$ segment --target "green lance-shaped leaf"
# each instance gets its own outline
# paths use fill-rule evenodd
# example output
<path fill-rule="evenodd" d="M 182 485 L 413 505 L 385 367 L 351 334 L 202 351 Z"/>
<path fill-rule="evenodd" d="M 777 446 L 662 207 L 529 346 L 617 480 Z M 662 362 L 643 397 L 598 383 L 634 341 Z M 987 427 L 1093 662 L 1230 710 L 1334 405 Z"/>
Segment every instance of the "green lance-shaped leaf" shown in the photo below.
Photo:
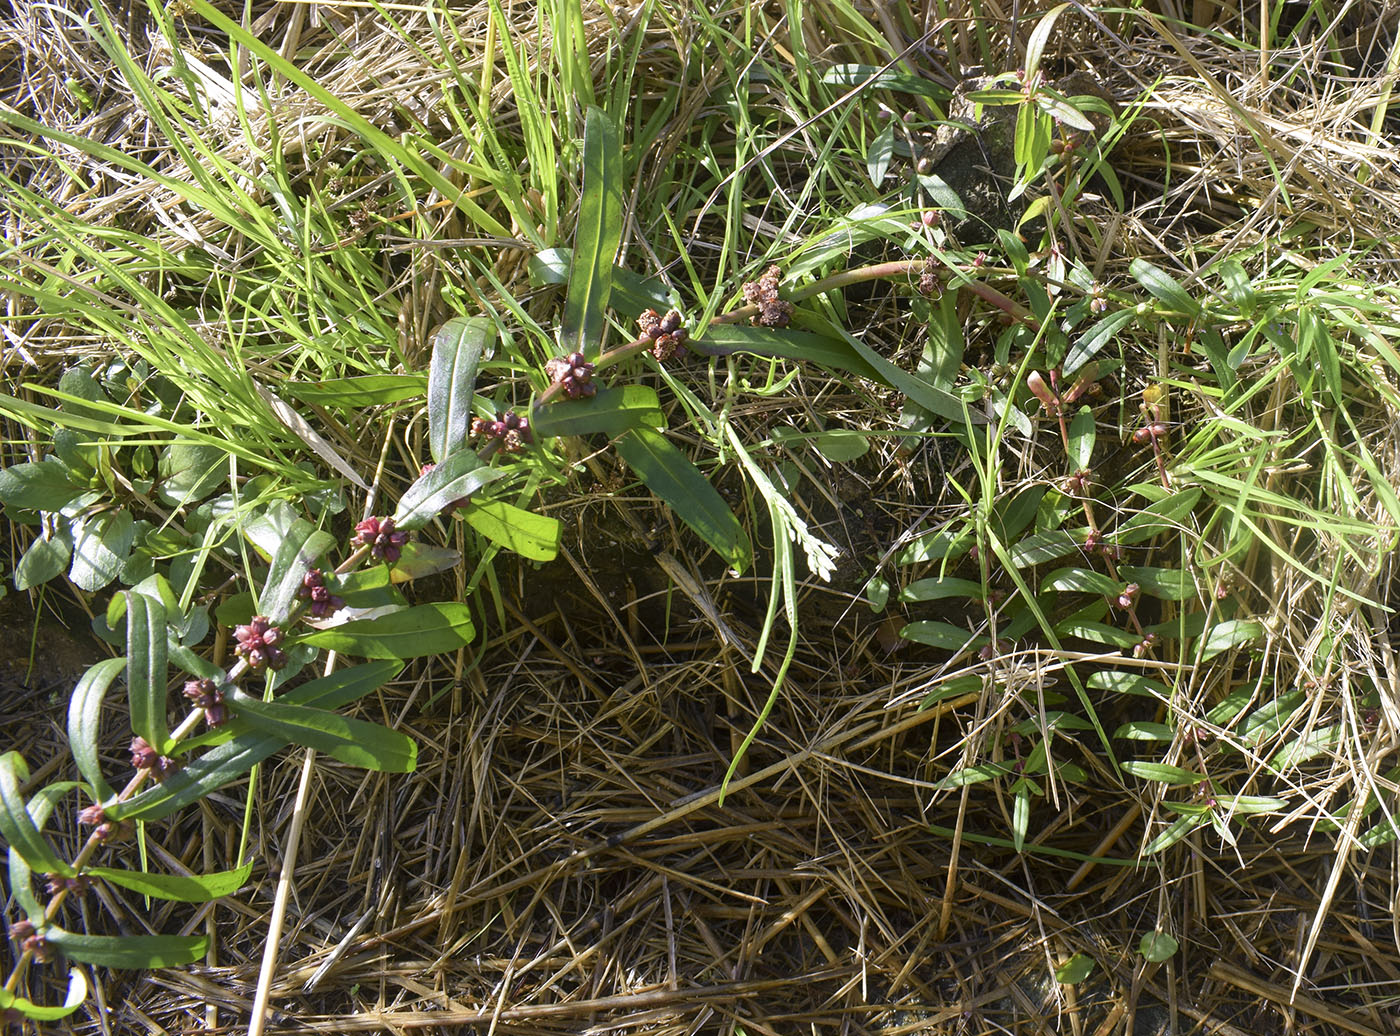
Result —
<path fill-rule="evenodd" d="M 8 852 L 11 891 L 27 919 L 39 925 L 44 915 L 44 908 L 33 891 L 32 868 L 12 845 Z M 79 784 L 69 781 L 51 784 L 39 790 L 27 803 L 26 809 L 36 830 L 41 831 L 59 800 Z"/>
<path fill-rule="evenodd" d="M 1063 591 L 1086 592 L 1117 596 L 1124 590 L 1124 582 L 1112 579 L 1108 575 L 1091 570 L 1080 568 L 1061 568 L 1047 575 L 1042 585 L 1047 589 Z"/>
<path fill-rule="evenodd" d="M 51 1007 L 40 1006 L 27 999 L 0 988 L 0 1010 L 15 1010 L 28 1019 L 40 1022 L 59 1020 L 75 1012 L 85 1001 L 88 989 L 86 979 L 82 971 L 76 967 L 69 970 L 69 982 L 63 1005 Z"/>
<path fill-rule="evenodd" d="M 1121 765 L 1126 772 L 1142 779 L 1166 784 L 1172 786 L 1191 785 L 1198 784 L 1206 778 L 1195 772 L 1167 764 L 1130 760 Z"/>
<path fill-rule="evenodd" d="M 1088 406 L 1083 406 L 1071 423 L 1069 430 L 1069 462 L 1072 469 L 1079 470 L 1086 470 L 1090 468 L 1096 435 L 1095 423 L 1092 411 Z"/>
<path fill-rule="evenodd" d="M 163 783 L 151 787 L 124 803 L 115 803 L 106 810 L 110 819 L 158 820 L 231 782 L 287 744 L 287 739 L 247 729 L 232 740 L 216 746 L 167 777 Z M 399 672 L 402 667 L 398 660 L 374 662 L 348 668 L 296 687 L 281 697 L 280 701 L 336 710 L 376 689 Z M 242 721 L 234 720 L 230 726 Z"/>
<path fill-rule="evenodd" d="M 301 642 L 316 647 L 362 657 L 381 659 L 407 659 L 451 652 L 470 642 L 475 634 L 468 605 L 456 602 L 442 602 L 421 605 L 371 619 L 355 620 L 301 637 Z"/>
<path fill-rule="evenodd" d="M 33 891 L 32 869 L 16 849 L 9 847 L 7 854 L 8 858 L 11 893 L 18 904 L 25 917 L 37 924 L 44 915 L 44 907 Z"/>
<path fill-rule="evenodd" d="M 71 959 L 107 967 L 129 970 L 143 970 L 192 963 L 207 954 L 208 940 L 207 936 L 104 936 L 76 934 L 51 925 L 44 929 L 45 938 Z"/>
<path fill-rule="evenodd" d="M 24 801 L 20 788 L 21 784 L 29 779 L 29 770 L 23 758 L 17 752 L 11 751 L 0 755 L 0 836 L 14 848 L 34 870 L 71 876 L 74 872 L 68 864 L 60 860 L 41 833 Z"/>
<path fill-rule="evenodd" d="M 394 517 L 395 525 L 401 530 L 413 530 L 421 527 L 438 515 L 444 508 L 458 500 L 469 498 L 483 486 L 504 476 L 504 471 L 484 465 L 475 452 L 467 448 L 462 448 L 451 454 L 412 484 L 400 500 L 398 509 Z"/>
<path fill-rule="evenodd" d="M 1189 599 L 1195 595 L 1195 584 L 1188 570 L 1124 565 L 1119 567 L 1119 573 L 1123 580 L 1130 583 L 1137 583 L 1143 593 L 1162 599 L 1179 601 Z"/>
<path fill-rule="evenodd" d="M 983 597 L 983 588 L 979 582 L 961 578 L 949 576 L 917 580 L 904 589 L 899 595 L 899 600 L 905 602 L 913 602 L 939 600 L 954 597 L 961 597 L 981 601 Z"/>
<path fill-rule="evenodd" d="M 1134 258 L 1130 264 L 1130 272 L 1148 291 L 1174 311 L 1193 318 L 1199 315 L 1201 311 L 1200 303 L 1187 292 L 1180 283 L 1159 267 L 1141 258 Z"/>
<path fill-rule="evenodd" d="M 56 512 L 83 493 L 86 487 L 74 484 L 67 467 L 60 460 L 51 459 L 32 463 L 23 463 L 0 470 L 0 503 L 14 509 L 34 511 Z"/>
<path fill-rule="evenodd" d="M 572 266 L 562 327 L 562 344 L 567 351 L 579 351 L 591 359 L 599 354 L 605 313 L 611 289 L 612 267 L 621 238 L 622 222 L 622 153 L 616 128 L 609 117 L 600 109 L 590 108 L 586 117 L 583 158 L 583 189 Z"/>
<path fill-rule="evenodd" d="M 902 638 L 944 650 L 955 651 L 966 649 L 978 649 L 990 643 L 990 638 L 983 635 L 976 635 L 965 629 L 945 622 L 935 621 L 919 621 L 906 624 L 899 633 Z"/>
<path fill-rule="evenodd" d="M 503 501 L 488 501 L 471 507 L 465 513 L 466 522 L 483 537 L 521 556 L 534 561 L 548 561 L 556 558 L 560 537 L 560 524 L 557 519 L 516 507 Z"/>
<path fill-rule="evenodd" d="M 390 772 L 412 772 L 416 765 L 416 744 L 404 734 L 374 723 L 343 716 L 337 712 L 278 702 L 264 702 L 235 689 L 228 696 L 237 715 L 255 729 L 316 750 L 350 765 Z"/>
<path fill-rule="evenodd" d="M 1133 545 L 1145 541 L 1159 534 L 1180 531 L 1183 522 L 1200 499 L 1202 492 L 1200 488 L 1194 487 L 1173 494 L 1153 503 L 1127 520 L 1120 528 L 1115 537 L 1115 542 L 1120 546 Z"/>
<path fill-rule="evenodd" d="M 1263 636 L 1264 630 L 1262 623 L 1254 620 L 1227 620 L 1212 627 L 1207 631 L 1201 644 L 1199 658 L 1203 661 L 1223 652 L 1257 639 Z"/>
<path fill-rule="evenodd" d="M 901 368 L 840 328 L 832 328 L 829 335 L 727 325 L 715 325 L 707 329 L 703 337 L 687 342 L 689 348 L 706 355 L 726 355 L 741 352 L 813 362 L 828 368 L 844 370 L 895 388 L 925 410 L 961 425 L 965 415 L 963 404 L 953 394 Z"/>
<path fill-rule="evenodd" d="M 207 902 L 236 892 L 246 884 L 253 868 L 251 862 L 238 869 L 191 876 L 153 874 L 106 867 L 89 867 L 85 873 L 126 889 L 154 898 L 183 902 Z"/>
<path fill-rule="evenodd" d="M 495 323 L 484 317 L 456 317 L 443 324 L 434 334 L 427 392 L 429 451 L 435 463 L 467 445 L 472 419 L 472 405 L 479 361 L 496 335 Z"/>
<path fill-rule="evenodd" d="M 376 405 L 400 403 L 423 393 L 423 378 L 420 374 L 389 374 L 360 376 L 312 382 L 283 382 L 281 388 L 298 401 L 319 406 L 349 410 L 357 410 Z"/>
<path fill-rule="evenodd" d="M 1009 555 L 1013 565 L 1018 569 L 1023 569 L 1057 559 L 1080 549 L 1082 543 L 1066 530 L 1050 529 L 1027 537 L 1017 542 L 1010 548 Z"/>
<path fill-rule="evenodd" d="M 132 730 L 162 755 L 170 750 L 166 718 L 168 658 L 165 609 L 160 602 L 143 594 L 127 591 L 128 697 Z"/>
<path fill-rule="evenodd" d="M 338 542 L 330 533 L 310 527 L 309 523 L 300 523 L 280 545 L 272 560 L 267 579 L 259 599 L 259 611 L 277 624 L 284 623 L 292 611 L 306 574 Z"/>
<path fill-rule="evenodd" d="M 1040 69 L 1042 56 L 1056 21 L 1071 4 L 1062 3 L 1042 15 L 1028 37 L 1023 65 L 1027 80 L 1032 79 Z"/>
<path fill-rule="evenodd" d="M 619 387 L 602 388 L 591 398 L 560 401 L 549 405 L 534 407 L 531 416 L 531 429 L 536 438 L 543 438 L 600 433 L 615 437 L 634 427 L 664 428 L 666 423 L 655 390 L 642 385 L 627 385 Z"/>
<path fill-rule="evenodd" d="M 614 265 L 611 274 L 612 283 L 609 304 L 613 310 L 635 318 L 648 308 L 662 312 L 672 306 L 674 301 L 661 281 L 654 278 L 644 278 L 624 267 Z M 528 265 L 532 283 L 561 285 L 569 283 L 573 261 L 573 249 L 558 247 L 541 251 L 530 257 Z"/>
<path fill-rule="evenodd" d="M 895 138 L 893 121 L 880 132 L 870 146 L 866 157 L 867 171 L 873 185 L 878 189 L 886 177 L 895 148 Z"/>
<path fill-rule="evenodd" d="M 1072 376 L 1116 337 L 1137 315 L 1135 309 L 1125 309 L 1105 316 L 1098 321 L 1073 343 L 1062 365 L 1062 371 L 1065 377 Z"/>
<path fill-rule="evenodd" d="M 632 430 L 617 441 L 617 451 L 654 493 L 663 500 L 734 569 L 743 570 L 751 558 L 751 548 L 743 528 L 731 509 L 706 477 L 675 447 L 660 433 L 652 429 L 641 428 Z"/>
<path fill-rule="evenodd" d="M 88 669 L 75 686 L 70 698 L 68 714 L 68 728 L 69 746 L 79 771 L 99 802 L 106 803 L 115 797 L 115 792 L 103 778 L 98 749 L 98 742 L 101 730 L 101 716 L 104 696 L 112 682 L 127 664 L 127 659 L 119 657 L 102 660 Z"/>

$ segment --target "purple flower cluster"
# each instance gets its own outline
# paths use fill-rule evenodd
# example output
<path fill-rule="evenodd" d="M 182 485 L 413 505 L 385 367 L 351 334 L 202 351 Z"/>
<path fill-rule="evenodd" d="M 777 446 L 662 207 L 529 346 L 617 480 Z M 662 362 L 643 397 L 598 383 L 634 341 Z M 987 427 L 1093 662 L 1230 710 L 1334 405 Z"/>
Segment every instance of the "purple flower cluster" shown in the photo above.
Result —
<path fill-rule="evenodd" d="M 21 950 L 31 954 L 36 961 L 43 963 L 51 959 L 52 953 L 44 936 L 38 932 L 34 924 L 25 918 L 17 921 L 10 925 L 9 933 L 20 945 Z"/>
<path fill-rule="evenodd" d="M 243 657 L 251 668 L 256 671 L 265 667 L 278 671 L 287 664 L 287 656 L 279 646 L 283 639 L 283 632 L 266 617 L 256 616 L 246 625 L 235 627 L 236 652 Z"/>
<path fill-rule="evenodd" d="M 502 442 L 501 449 L 507 453 L 520 452 L 527 445 L 533 442 L 533 436 L 527 418 L 508 410 L 498 414 L 494 421 L 474 417 L 471 427 L 472 434 L 482 437 L 498 439 Z"/>
<path fill-rule="evenodd" d="M 95 834 L 99 840 L 105 842 L 113 837 L 126 833 L 129 827 L 127 823 L 108 820 L 104 808 L 99 805 L 91 805 L 79 811 L 77 817 L 79 824 L 96 827 Z"/>
<path fill-rule="evenodd" d="M 660 363 L 668 360 L 684 349 L 689 334 L 683 325 L 680 313 L 675 310 L 669 310 L 663 318 L 653 309 L 647 309 L 637 319 L 642 338 L 653 341 L 652 354 Z"/>
<path fill-rule="evenodd" d="M 225 723 L 228 715 L 222 690 L 213 679 L 188 680 L 184 685 L 182 694 L 196 706 L 204 710 L 206 723 L 210 728 L 217 727 Z"/>
<path fill-rule="evenodd" d="M 323 618 L 344 607 L 345 601 L 340 597 L 332 593 L 321 570 L 313 567 L 307 572 L 297 593 L 297 597 L 310 601 L 309 612 L 313 618 Z"/>
<path fill-rule="evenodd" d="M 408 538 L 408 533 L 395 530 L 393 517 L 370 517 L 356 524 L 352 545 L 357 546 L 369 546 L 371 555 L 375 558 L 392 564 L 400 558 L 402 549 Z"/>
<path fill-rule="evenodd" d="M 742 284 L 742 292 L 746 301 L 757 308 L 758 312 L 752 322 L 757 325 L 768 327 L 785 327 L 789 324 L 793 309 L 792 304 L 779 298 L 778 289 L 781 272 L 780 268 L 775 265 L 769 267 L 757 281 Z"/>
<path fill-rule="evenodd" d="M 548 361 L 545 365 L 545 369 L 552 382 L 563 386 L 563 392 L 570 399 L 590 397 L 596 394 L 597 386 L 592 380 L 596 368 L 582 353 L 574 352 L 565 357 L 557 357 Z"/>
<path fill-rule="evenodd" d="M 160 755 L 143 737 L 135 736 L 130 743 L 131 763 L 136 770 L 148 769 L 157 781 L 162 781 L 180 768 L 178 762 L 166 756 Z"/>

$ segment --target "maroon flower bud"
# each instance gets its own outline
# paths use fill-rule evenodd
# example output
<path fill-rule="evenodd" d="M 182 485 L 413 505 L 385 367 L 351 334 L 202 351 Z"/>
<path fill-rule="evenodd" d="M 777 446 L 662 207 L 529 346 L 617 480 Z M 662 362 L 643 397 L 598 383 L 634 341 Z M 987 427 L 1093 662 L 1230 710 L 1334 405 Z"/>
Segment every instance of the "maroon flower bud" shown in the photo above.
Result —
<path fill-rule="evenodd" d="M 1169 428 L 1164 423 L 1155 422 L 1134 431 L 1133 440 L 1139 444 L 1144 444 L 1152 440 L 1159 439 L 1167 434 Z"/>
<path fill-rule="evenodd" d="M 131 763 L 132 767 L 139 770 L 152 768 L 160 757 L 153 747 L 140 736 L 135 736 L 130 743 Z"/>
<path fill-rule="evenodd" d="M 648 308 L 638 318 L 638 326 L 641 338 L 655 340 L 661 333 L 661 317 L 655 310 Z"/>
<path fill-rule="evenodd" d="M 46 874 L 47 882 L 47 890 L 50 895 L 55 895 L 61 892 L 78 895 L 84 894 L 90 886 L 90 879 L 86 874 L 82 874 L 70 877 L 54 873 Z"/>
<path fill-rule="evenodd" d="M 26 919 L 19 919 L 9 925 L 9 936 L 17 941 L 22 942 L 31 937 L 36 933 L 36 929 L 33 923 Z"/>
<path fill-rule="evenodd" d="M 407 541 L 409 534 L 395 530 L 393 517 L 370 517 L 356 524 L 352 545 L 357 546 L 369 546 L 371 555 L 377 559 L 383 560 L 391 564 L 397 561 L 401 555 L 403 546 Z"/>
<path fill-rule="evenodd" d="M 1125 609 L 1132 608 L 1140 590 L 1139 584 L 1129 582 L 1117 599 L 1118 607 Z"/>
<path fill-rule="evenodd" d="M 101 805 L 91 805 L 80 810 L 77 815 L 78 823 L 85 826 L 96 826 L 106 822 L 106 816 L 105 811 Z"/>
<path fill-rule="evenodd" d="M 1060 400 L 1058 395 L 1047 385 L 1039 372 L 1033 370 L 1027 377 L 1027 387 L 1041 403 L 1046 414 L 1052 416 L 1057 415 L 1060 410 Z"/>
<path fill-rule="evenodd" d="M 277 645 L 283 641 L 283 632 L 266 617 L 259 616 L 252 619 L 248 625 L 235 627 L 236 652 L 243 657 L 252 669 L 257 670 L 265 666 L 274 670 L 283 669 L 287 660 L 285 653 Z"/>

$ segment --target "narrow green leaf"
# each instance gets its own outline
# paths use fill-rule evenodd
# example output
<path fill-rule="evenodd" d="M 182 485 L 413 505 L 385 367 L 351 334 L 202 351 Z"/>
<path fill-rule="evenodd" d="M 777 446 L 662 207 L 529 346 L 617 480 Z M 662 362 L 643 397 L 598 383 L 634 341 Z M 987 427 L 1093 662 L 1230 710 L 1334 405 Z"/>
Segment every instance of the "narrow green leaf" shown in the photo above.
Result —
<path fill-rule="evenodd" d="M 1204 814 L 1197 816 L 1182 816 L 1169 825 L 1164 831 L 1151 841 L 1144 850 L 1144 856 L 1151 856 L 1176 843 L 1197 828 L 1209 822 L 1209 816 Z"/>
<path fill-rule="evenodd" d="M 434 332 L 427 393 L 429 450 L 434 461 L 439 462 L 467 445 L 472 419 L 473 399 L 479 361 L 496 335 L 495 323 L 484 317 L 454 317 Z"/>
<path fill-rule="evenodd" d="M 616 441 L 618 454 L 658 496 L 735 570 L 746 569 L 751 557 L 751 548 L 743 528 L 729 506 L 707 478 L 659 432 L 648 428 L 635 428 Z"/>
<path fill-rule="evenodd" d="M 672 306 L 673 301 L 664 284 L 656 278 L 643 278 L 626 268 L 614 265 L 611 273 L 612 283 L 609 305 L 618 312 L 635 318 L 648 308 L 663 312 Z M 529 270 L 532 281 L 538 284 L 565 284 L 569 281 L 572 268 L 573 249 L 557 247 L 538 252 L 530 257 Z"/>
<path fill-rule="evenodd" d="M 893 120 L 884 127 L 871 143 L 866 158 L 868 174 L 874 187 L 878 189 L 887 175 L 894 150 L 895 137 Z"/>
<path fill-rule="evenodd" d="M 1275 813 L 1287 808 L 1290 800 L 1274 796 L 1231 795 L 1223 795 L 1218 798 L 1217 804 L 1221 812 L 1248 815 Z"/>
<path fill-rule="evenodd" d="M 1085 133 L 1093 134 L 1096 130 L 1094 124 L 1081 110 L 1064 95 L 1048 87 L 1042 87 L 1036 92 L 1035 103 L 1040 111 L 1067 126 Z"/>
<path fill-rule="evenodd" d="M 283 382 L 280 387 L 293 398 L 312 405 L 347 410 L 358 410 L 377 405 L 401 403 L 421 395 L 424 390 L 424 380 L 421 374 L 380 374 L 310 382 Z"/>
<path fill-rule="evenodd" d="M 951 597 L 962 597 L 977 601 L 982 601 L 983 592 L 981 584 L 972 580 L 953 577 L 941 577 L 918 580 L 906 587 L 899 595 L 899 600 L 905 602 L 915 602 L 945 599 Z"/>
<path fill-rule="evenodd" d="M 922 711 L 943 700 L 964 695 L 980 693 L 983 688 L 983 676 L 976 674 L 968 674 L 943 681 L 920 701 L 919 711 Z"/>
<path fill-rule="evenodd" d="M 468 448 L 462 448 L 448 456 L 431 470 L 418 478 L 401 497 L 395 517 L 395 525 L 401 530 L 413 530 L 421 527 L 438 515 L 443 509 L 459 500 L 468 499 L 482 487 L 504 476 L 504 471 L 484 465 L 475 452 Z"/>
<path fill-rule="evenodd" d="M 1096 437 L 1095 421 L 1090 407 L 1083 406 L 1071 423 L 1069 430 L 1069 453 L 1068 457 L 1070 466 L 1077 471 L 1090 470 Z"/>
<path fill-rule="evenodd" d="M 340 715 L 336 712 L 280 702 L 264 702 L 235 689 L 229 696 L 234 712 L 254 729 L 318 751 L 351 765 L 388 772 L 412 772 L 416 765 L 416 744 L 404 734 L 373 723 Z"/>
<path fill-rule="evenodd" d="M 1120 546 L 1136 545 L 1160 534 L 1182 531 L 1184 521 L 1200 499 L 1202 490 L 1197 487 L 1178 492 L 1153 503 L 1127 520 L 1119 529 L 1114 540 Z"/>
<path fill-rule="evenodd" d="M 948 790 L 987 781 L 1012 772 L 1012 765 L 1008 763 L 986 763 L 961 768 L 954 771 L 938 782 L 938 790 Z"/>
<path fill-rule="evenodd" d="M 406 659 L 453 652 L 472 640 L 474 632 L 469 606 L 456 602 L 424 604 L 371 619 L 357 620 L 315 632 L 301 638 L 301 643 L 346 654 L 375 659 Z"/>
<path fill-rule="evenodd" d="M 990 638 L 983 635 L 976 635 L 965 629 L 945 622 L 935 621 L 919 621 L 906 624 L 899 633 L 902 638 L 944 650 L 955 651 L 966 649 L 977 649 L 990 643 Z"/>
<path fill-rule="evenodd" d="M 1252 281 L 1242 265 L 1235 259 L 1227 259 L 1220 264 L 1218 272 L 1231 300 L 1239 307 L 1242 314 L 1247 317 L 1253 314 L 1257 302 L 1257 294 L 1254 289 Z"/>
<path fill-rule="evenodd" d="M 130 553 L 134 538 L 134 518 L 129 511 L 122 510 L 80 517 L 73 525 L 74 543 L 69 578 L 84 591 L 93 592 L 102 589 L 119 576 Z"/>
<path fill-rule="evenodd" d="M 34 892 L 31 867 L 14 847 L 9 847 L 7 851 L 10 881 L 10 890 L 24 917 L 37 925 L 44 915 L 44 906 Z"/>
<path fill-rule="evenodd" d="M 33 541 L 15 566 L 13 581 L 17 590 L 23 591 L 43 584 L 63 573 L 70 563 L 72 552 L 72 538 L 68 526 L 62 526 L 51 536 L 43 535 Z"/>
<path fill-rule="evenodd" d="M 73 874 L 72 869 L 55 854 L 35 824 L 21 793 L 21 784 L 29 779 L 29 771 L 22 757 L 17 752 L 11 751 L 0 755 L 0 836 L 19 853 L 31 868 L 42 873 L 56 873 L 68 876 Z"/>
<path fill-rule="evenodd" d="M 1030 790 L 1023 785 L 1030 783 L 1023 779 L 1015 783 L 1019 786 L 1013 791 L 1013 812 L 1012 823 L 1013 845 L 1016 852 L 1020 853 L 1024 849 L 1025 839 L 1028 828 L 1030 808 Z"/>
<path fill-rule="evenodd" d="M 1129 721 L 1118 728 L 1114 733 L 1115 738 L 1161 742 L 1171 742 L 1174 738 L 1174 734 L 1171 728 L 1163 723 L 1144 721 Z"/>
<path fill-rule="evenodd" d="M 300 522 L 282 542 L 271 561 L 269 572 L 258 602 L 259 611 L 277 624 L 283 624 L 291 614 L 307 573 L 330 550 L 337 545 L 337 539 L 328 532 L 315 529 L 305 522 Z"/>
<path fill-rule="evenodd" d="M 925 97 L 944 103 L 951 98 L 951 92 L 948 88 L 925 77 L 877 65 L 851 63 L 834 65 L 822 74 L 821 80 L 824 84 L 844 87 L 879 88 Z"/>
<path fill-rule="evenodd" d="M 146 970 L 192 963 L 205 955 L 208 949 L 208 938 L 204 936 L 142 936 L 134 935 L 112 936 L 82 935 L 49 925 L 44 933 L 49 943 L 57 947 L 70 959 L 112 968 L 131 970 Z"/>
<path fill-rule="evenodd" d="M 1130 273 L 1152 294 L 1167 305 L 1173 311 L 1192 318 L 1199 316 L 1201 309 L 1200 303 L 1187 293 L 1180 283 L 1159 267 L 1141 258 L 1134 258 L 1130 264 Z"/>
<path fill-rule="evenodd" d="M 896 564 L 900 566 L 914 565 L 945 558 L 955 559 L 966 553 L 977 540 L 971 526 L 961 525 L 956 527 L 945 526 L 922 533 L 904 547 L 896 557 Z"/>
<path fill-rule="evenodd" d="M 202 875 L 182 876 L 144 873 L 104 867 L 89 867 L 86 873 L 116 885 L 153 898 L 183 902 L 205 902 L 232 894 L 244 886 L 252 872 L 252 862 L 240 868 Z"/>
<path fill-rule="evenodd" d="M 1124 649 L 1130 649 L 1140 642 L 1140 638 L 1136 633 L 1110 626 L 1104 623 L 1071 618 L 1055 625 L 1055 632 L 1064 637 L 1075 637 Z"/>
<path fill-rule="evenodd" d="M 1262 623 L 1252 620 L 1227 620 L 1216 625 L 1207 631 L 1200 648 L 1199 660 L 1204 661 L 1227 650 L 1241 646 L 1262 637 L 1264 632 Z"/>
<path fill-rule="evenodd" d="M 168 669 L 166 619 L 164 607 L 157 601 L 145 595 L 127 591 L 128 698 L 132 730 L 161 754 L 169 750 L 167 720 L 167 673 Z"/>
<path fill-rule="evenodd" d="M 1205 779 L 1198 774 L 1180 767 L 1165 764 L 1134 760 L 1122 762 L 1122 768 L 1127 772 L 1142 779 L 1166 784 L 1170 786 L 1193 785 L 1198 784 Z"/>
<path fill-rule="evenodd" d="M 70 748 L 80 774 L 89 785 L 99 803 L 105 803 L 115 798 L 115 792 L 103 777 L 98 748 L 104 695 L 117 675 L 125 668 L 127 659 L 118 657 L 101 660 L 88 669 L 76 684 L 70 698 L 67 725 Z"/>
<path fill-rule="evenodd" d="M 1172 569 L 1124 565 L 1119 567 L 1119 573 L 1125 581 L 1138 584 L 1142 592 L 1156 598 L 1177 601 L 1187 600 L 1196 596 L 1195 584 L 1189 572 L 1181 569 Z"/>
<path fill-rule="evenodd" d="M 536 438 L 542 438 L 601 433 L 614 437 L 633 427 L 665 428 L 666 421 L 654 389 L 640 385 L 600 388 L 591 399 L 561 400 L 552 404 L 533 408 L 531 415 L 531 429 Z"/>
<path fill-rule="evenodd" d="M 1042 585 L 1050 590 L 1096 593 L 1108 596 L 1116 596 L 1123 592 L 1125 584 L 1103 573 L 1081 568 L 1061 568 L 1047 575 Z"/>
<path fill-rule="evenodd" d="M 1014 567 L 1019 570 L 1057 559 L 1082 548 L 1082 541 L 1066 530 L 1052 529 L 1026 537 L 1010 547 L 1009 556 Z"/>
<path fill-rule="evenodd" d="M 622 151 L 616 128 L 607 114 L 596 108 L 589 108 L 585 124 L 583 159 L 583 186 L 571 273 L 561 331 L 562 343 L 567 351 L 578 351 L 591 358 L 599 354 L 606 309 L 610 295 L 612 266 L 621 240 L 622 218 Z"/>
<path fill-rule="evenodd" d="M 1037 22 L 1027 41 L 1023 65 L 1027 80 L 1032 79 L 1040 69 L 1041 60 L 1055 23 L 1070 5 L 1066 3 L 1062 3 L 1046 12 Z"/>
<path fill-rule="evenodd" d="M 557 556 L 560 534 L 560 524 L 557 519 L 522 509 L 501 501 L 487 501 L 468 508 L 464 514 L 467 523 L 483 537 L 519 555 L 533 561 L 551 561 Z"/>
<path fill-rule="evenodd" d="M 1125 309 L 1105 316 L 1100 319 L 1073 343 L 1062 365 L 1063 374 L 1067 377 L 1076 373 L 1116 337 L 1136 316 L 1135 309 Z"/>
<path fill-rule="evenodd" d="M 88 989 L 86 978 L 79 968 L 70 968 L 68 985 L 63 1006 L 45 1007 L 37 1005 L 30 1000 L 0 988 L 0 1010 L 14 1010 L 31 1020 L 40 1022 L 55 1021 L 74 1013 L 85 1001 Z"/>
<path fill-rule="evenodd" d="M 108 816 L 115 820 L 125 819 L 158 820 L 239 778 L 253 766 L 288 744 L 286 739 L 249 730 L 229 741 L 212 748 L 166 778 L 164 782 L 147 789 L 125 803 L 115 803 L 106 809 Z M 348 668 L 298 686 L 280 697 L 279 701 L 336 710 L 376 689 L 399 672 L 403 666 L 396 660 L 373 662 Z"/>
<path fill-rule="evenodd" d="M 23 463 L 0 470 L 0 502 L 12 509 L 52 512 L 57 512 L 84 492 L 87 487 L 74 484 L 66 466 L 57 459 L 49 459 L 38 462 Z"/>

